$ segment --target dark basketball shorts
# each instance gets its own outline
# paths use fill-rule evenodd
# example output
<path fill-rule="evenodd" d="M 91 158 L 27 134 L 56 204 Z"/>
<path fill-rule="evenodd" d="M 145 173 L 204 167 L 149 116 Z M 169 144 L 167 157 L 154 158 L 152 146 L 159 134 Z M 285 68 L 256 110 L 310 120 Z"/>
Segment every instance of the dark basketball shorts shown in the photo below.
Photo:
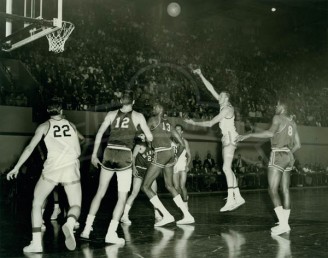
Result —
<path fill-rule="evenodd" d="M 272 150 L 269 162 L 268 167 L 273 167 L 277 169 L 282 172 L 287 171 L 291 171 L 293 167 L 295 161 L 293 155 L 291 151 L 287 150 Z"/>
<path fill-rule="evenodd" d="M 145 167 L 140 166 L 136 165 L 136 174 L 134 176 L 143 180 L 146 174 L 147 170 L 147 168 Z"/>
<path fill-rule="evenodd" d="M 121 171 L 126 170 L 132 167 L 132 153 L 130 149 L 124 146 L 112 145 L 108 145 L 105 150 L 103 155 L 102 166 L 104 169 L 117 172 L 117 171 Z"/>
<path fill-rule="evenodd" d="M 155 148 L 155 150 L 152 162 L 151 163 L 161 168 L 170 167 L 171 167 L 175 165 L 176 158 L 175 160 L 175 152 L 173 147 L 167 147 L 169 148 L 163 147 L 159 148 Z"/>

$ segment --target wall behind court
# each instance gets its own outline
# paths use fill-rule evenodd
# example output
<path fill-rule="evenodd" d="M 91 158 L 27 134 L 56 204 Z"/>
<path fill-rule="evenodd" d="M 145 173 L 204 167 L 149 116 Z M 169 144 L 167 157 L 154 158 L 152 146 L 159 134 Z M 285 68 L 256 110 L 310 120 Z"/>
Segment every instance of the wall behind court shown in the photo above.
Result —
<path fill-rule="evenodd" d="M 20 107 L 0 106 L 0 172 L 7 170 L 17 159 L 33 135 L 38 124 L 32 122 L 32 109 L 27 107 Z M 219 161 L 221 160 L 221 145 L 218 125 L 211 128 L 203 128 L 189 125 L 185 123 L 179 118 L 169 118 L 173 125 L 179 123 L 185 127 L 185 138 L 190 142 L 192 158 L 194 158 L 197 151 L 203 161 L 206 157 L 207 153 L 210 152 L 213 158 Z M 302 145 L 301 150 L 297 152 L 297 157 L 302 164 L 309 163 L 319 163 L 328 166 L 328 128 L 308 127 L 300 126 L 298 127 Z M 79 131 L 92 141 L 96 133 L 106 114 L 102 112 L 74 111 L 65 111 L 64 113 L 68 119 L 75 123 Z M 250 162 L 255 162 L 259 155 L 264 158 L 268 158 L 268 150 L 269 146 L 268 142 L 262 140 L 258 141 L 254 140 L 241 143 L 236 153 L 239 153 Z M 257 124 L 257 131 L 270 127 L 268 124 Z M 239 133 L 243 134 L 243 123 L 237 123 L 237 129 Z"/>

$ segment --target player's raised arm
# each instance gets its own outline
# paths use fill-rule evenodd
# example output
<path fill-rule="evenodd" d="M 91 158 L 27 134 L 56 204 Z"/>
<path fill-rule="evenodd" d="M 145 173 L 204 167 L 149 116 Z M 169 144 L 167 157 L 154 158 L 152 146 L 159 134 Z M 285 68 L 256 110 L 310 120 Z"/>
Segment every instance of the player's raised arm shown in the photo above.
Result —
<path fill-rule="evenodd" d="M 37 128 L 33 137 L 27 147 L 25 148 L 18 161 L 14 168 L 7 174 L 7 180 L 9 180 L 13 178 L 16 178 L 20 168 L 24 163 L 30 156 L 33 151 L 38 144 L 41 140 L 43 135 L 45 135 L 48 130 L 49 126 L 49 123 L 43 123 Z"/>
<path fill-rule="evenodd" d="M 203 75 L 200 69 L 196 69 L 192 71 L 194 72 L 192 73 L 199 75 L 202 81 L 206 87 L 207 89 L 213 96 L 216 100 L 219 100 L 219 95 L 216 91 L 213 86 Z"/>
<path fill-rule="evenodd" d="M 185 119 L 184 121 L 189 124 L 205 127 L 211 127 L 216 124 L 218 123 L 224 118 L 228 116 L 234 111 L 229 108 L 224 108 L 220 113 L 211 120 L 207 121 L 205 121 L 197 122 L 191 119 Z"/>
<path fill-rule="evenodd" d="M 111 124 L 114 117 L 114 113 L 113 112 L 109 112 L 106 116 L 103 122 L 98 131 L 95 139 L 93 151 L 92 156 L 92 160 L 91 158 L 92 164 L 96 167 L 98 167 L 98 164 L 101 164 L 97 156 L 98 150 L 102 140 L 103 135 L 107 129 Z"/>

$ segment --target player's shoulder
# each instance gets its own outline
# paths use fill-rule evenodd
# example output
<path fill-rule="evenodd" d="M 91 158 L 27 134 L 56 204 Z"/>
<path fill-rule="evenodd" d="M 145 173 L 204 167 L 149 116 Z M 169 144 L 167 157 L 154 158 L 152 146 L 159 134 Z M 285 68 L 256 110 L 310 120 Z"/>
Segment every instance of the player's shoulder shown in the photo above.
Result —
<path fill-rule="evenodd" d="M 50 127 L 50 119 L 46 121 L 39 125 L 36 130 L 38 132 L 46 133 L 49 129 Z"/>
<path fill-rule="evenodd" d="M 143 117 L 145 116 L 141 113 L 137 111 L 133 110 L 132 112 L 132 116 L 139 117 L 137 118 L 141 117 Z"/>

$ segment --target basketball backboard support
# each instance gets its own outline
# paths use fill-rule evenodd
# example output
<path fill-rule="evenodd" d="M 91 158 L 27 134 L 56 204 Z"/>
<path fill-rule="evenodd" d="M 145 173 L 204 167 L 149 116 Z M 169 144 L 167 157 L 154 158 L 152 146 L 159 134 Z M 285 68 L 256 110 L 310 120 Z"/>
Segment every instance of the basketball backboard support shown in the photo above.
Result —
<path fill-rule="evenodd" d="M 23 46 L 38 39 L 56 31 L 62 28 L 63 19 L 63 0 L 21 0 L 17 1 L 11 0 L 6 0 L 6 6 L 5 10 L 0 10 L 0 16 L 1 22 L 5 22 L 6 26 L 5 37 L 0 39 L 1 49 L 8 52 Z"/>

